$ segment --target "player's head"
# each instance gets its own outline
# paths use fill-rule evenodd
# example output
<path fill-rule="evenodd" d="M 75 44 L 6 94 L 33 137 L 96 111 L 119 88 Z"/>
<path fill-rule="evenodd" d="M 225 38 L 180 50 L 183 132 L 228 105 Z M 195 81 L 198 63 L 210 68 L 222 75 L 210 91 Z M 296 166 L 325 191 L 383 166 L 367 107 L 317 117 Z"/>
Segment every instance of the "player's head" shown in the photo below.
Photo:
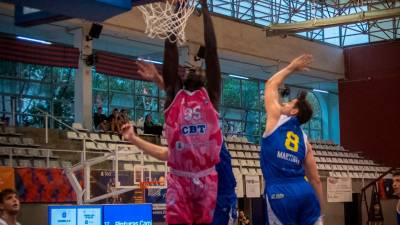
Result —
<path fill-rule="evenodd" d="M 158 182 L 160 186 L 164 186 L 165 184 L 165 177 L 164 176 L 160 176 L 158 180 Z"/>
<path fill-rule="evenodd" d="M 398 196 L 399 198 L 400 196 L 400 171 L 396 171 L 393 175 L 392 182 L 393 180 L 392 187 L 393 185 L 394 194 Z"/>
<path fill-rule="evenodd" d="M 191 66 L 186 66 L 185 68 L 185 72 L 181 78 L 184 86 L 186 90 L 192 91 L 200 89 L 200 88 L 205 86 L 206 76 L 205 77 L 205 72 L 201 67 Z"/>
<path fill-rule="evenodd" d="M 296 116 L 301 125 L 307 122 L 311 119 L 313 114 L 313 110 L 310 103 L 306 100 L 307 92 L 303 91 L 301 91 L 297 98 L 285 103 L 282 103 L 282 114 L 289 116 Z"/>
<path fill-rule="evenodd" d="M 20 202 L 18 197 L 18 193 L 15 190 L 11 189 L 5 189 L 0 192 L 0 211 L 4 213 L 7 213 L 13 215 L 19 214 L 18 213 L 20 209 Z"/>
<path fill-rule="evenodd" d="M 147 122 L 151 122 L 152 120 L 152 118 L 151 114 L 147 114 L 145 117 L 145 121 Z"/>

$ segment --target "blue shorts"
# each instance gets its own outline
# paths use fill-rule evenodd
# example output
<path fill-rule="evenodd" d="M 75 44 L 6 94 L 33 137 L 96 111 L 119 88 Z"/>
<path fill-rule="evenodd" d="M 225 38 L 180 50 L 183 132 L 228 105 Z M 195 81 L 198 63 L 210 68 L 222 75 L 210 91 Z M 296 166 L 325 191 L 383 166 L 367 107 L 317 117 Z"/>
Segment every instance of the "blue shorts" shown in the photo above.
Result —
<path fill-rule="evenodd" d="M 219 195 L 217 197 L 216 209 L 215 207 L 213 222 L 210 224 L 215 225 L 224 225 L 233 224 L 234 220 L 235 222 L 237 218 L 236 196 L 236 194 L 232 194 L 234 195 L 227 195 L 223 196 Z"/>
<path fill-rule="evenodd" d="M 305 181 L 298 181 L 294 182 L 276 183 L 267 185 L 265 190 L 267 225 L 273 225 L 277 224 L 282 225 L 313 225 L 320 219 L 320 206 L 319 201 L 311 185 Z"/>

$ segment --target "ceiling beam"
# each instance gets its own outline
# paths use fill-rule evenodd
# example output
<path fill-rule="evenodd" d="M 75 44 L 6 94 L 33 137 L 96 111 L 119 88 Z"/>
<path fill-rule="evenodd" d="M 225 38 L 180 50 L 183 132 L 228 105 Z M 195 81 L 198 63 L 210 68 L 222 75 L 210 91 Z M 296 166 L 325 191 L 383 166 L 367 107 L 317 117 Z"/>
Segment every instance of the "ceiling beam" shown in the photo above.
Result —
<path fill-rule="evenodd" d="M 374 11 L 364 12 L 347 15 L 340 16 L 329 18 L 317 19 L 301 22 L 290 23 L 272 24 L 266 27 L 266 37 L 271 36 L 291 34 L 296 33 L 303 32 L 329 27 L 341 25 L 350 24 L 369 21 L 373 20 L 377 20 L 389 18 L 396 17 L 400 16 L 400 8 L 395 8 L 393 9 L 376 10 Z"/>

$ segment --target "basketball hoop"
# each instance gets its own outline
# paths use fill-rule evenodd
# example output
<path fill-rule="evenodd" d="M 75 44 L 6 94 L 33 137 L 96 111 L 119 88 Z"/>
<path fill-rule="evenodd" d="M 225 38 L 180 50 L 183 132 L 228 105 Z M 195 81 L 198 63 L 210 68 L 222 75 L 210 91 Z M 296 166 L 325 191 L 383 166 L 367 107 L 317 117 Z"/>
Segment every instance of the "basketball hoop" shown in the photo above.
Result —
<path fill-rule="evenodd" d="M 156 38 L 164 39 L 168 38 L 172 42 L 177 42 L 180 46 L 186 41 L 185 32 L 185 28 L 188 20 L 190 16 L 193 12 L 196 4 L 195 0 L 160 0 L 162 1 L 139 6 L 138 7 L 144 17 L 146 28 L 145 33 L 151 38 Z"/>
<path fill-rule="evenodd" d="M 161 185 L 160 182 L 156 181 L 143 181 L 145 182 L 140 182 L 139 186 L 142 190 L 151 188 L 152 187 L 156 186 L 156 187 Z"/>

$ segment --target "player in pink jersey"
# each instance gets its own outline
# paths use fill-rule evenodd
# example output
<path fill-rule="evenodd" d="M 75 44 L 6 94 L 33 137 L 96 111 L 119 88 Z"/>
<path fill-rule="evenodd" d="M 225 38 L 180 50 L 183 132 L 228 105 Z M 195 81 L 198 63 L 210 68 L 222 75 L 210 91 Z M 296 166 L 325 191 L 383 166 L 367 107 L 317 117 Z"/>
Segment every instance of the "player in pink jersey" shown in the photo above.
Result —
<path fill-rule="evenodd" d="M 165 43 L 163 74 L 164 87 L 167 93 L 165 107 L 165 126 L 168 143 L 168 152 L 164 148 L 145 141 L 136 136 L 131 125 L 127 124 L 123 125 L 123 132 L 124 138 L 130 141 L 151 155 L 161 160 L 167 160 L 170 171 L 167 178 L 168 187 L 167 194 L 167 224 L 211 224 L 216 201 L 218 177 L 214 167 L 219 161 L 219 154 L 222 144 L 222 134 L 219 126 L 217 109 L 220 96 L 220 85 L 221 77 L 216 45 L 216 39 L 211 19 L 208 10 L 206 0 L 201 1 L 204 19 L 205 53 L 206 70 L 204 74 L 201 68 L 189 68 L 181 77 L 178 73 L 178 51 L 176 43 L 172 43 L 167 39 Z M 207 86 L 204 85 L 207 79 Z"/>

